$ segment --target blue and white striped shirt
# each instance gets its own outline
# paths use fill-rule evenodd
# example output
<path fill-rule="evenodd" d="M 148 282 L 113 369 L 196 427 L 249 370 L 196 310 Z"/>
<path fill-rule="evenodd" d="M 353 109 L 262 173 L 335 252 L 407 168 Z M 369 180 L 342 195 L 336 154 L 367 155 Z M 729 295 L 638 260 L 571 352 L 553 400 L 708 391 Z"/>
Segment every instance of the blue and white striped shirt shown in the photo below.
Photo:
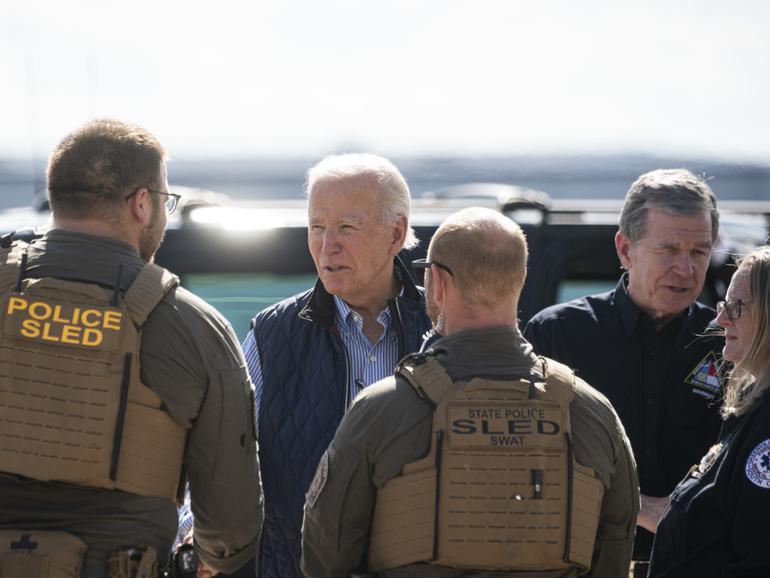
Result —
<path fill-rule="evenodd" d="M 363 317 L 350 308 L 344 300 L 335 295 L 335 321 L 343 344 L 347 352 L 350 371 L 348 387 L 348 406 L 362 389 L 386 377 L 393 375 L 398 360 L 398 338 L 388 306 L 378 314 L 377 319 L 384 329 L 377 341 L 373 345 L 363 332 Z M 253 331 L 250 331 L 243 343 L 243 350 L 252 382 L 255 388 L 256 415 L 258 420 L 263 385 L 260 358 Z"/>

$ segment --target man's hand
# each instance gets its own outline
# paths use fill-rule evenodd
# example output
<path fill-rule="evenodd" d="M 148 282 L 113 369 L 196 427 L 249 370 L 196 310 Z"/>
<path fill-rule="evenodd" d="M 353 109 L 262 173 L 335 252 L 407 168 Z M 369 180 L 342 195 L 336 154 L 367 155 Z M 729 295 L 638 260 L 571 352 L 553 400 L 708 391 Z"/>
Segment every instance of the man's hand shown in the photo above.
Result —
<path fill-rule="evenodd" d="M 655 534 L 659 522 L 668 506 L 670 501 L 669 497 L 652 497 L 641 494 L 641 506 L 637 520 L 637 525 Z"/>

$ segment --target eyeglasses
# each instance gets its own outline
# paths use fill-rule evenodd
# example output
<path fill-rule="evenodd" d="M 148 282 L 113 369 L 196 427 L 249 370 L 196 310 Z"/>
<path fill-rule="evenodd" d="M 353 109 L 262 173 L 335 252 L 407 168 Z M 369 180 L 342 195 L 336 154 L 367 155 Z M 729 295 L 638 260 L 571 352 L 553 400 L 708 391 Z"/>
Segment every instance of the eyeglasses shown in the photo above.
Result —
<path fill-rule="evenodd" d="M 170 215 L 174 213 L 178 205 L 179 200 L 181 199 L 181 195 L 177 194 L 153 189 L 146 187 L 140 187 L 125 197 L 124 196 L 124 201 L 126 201 L 137 194 L 142 188 L 146 188 L 151 193 L 166 196 L 165 206 L 167 214 Z"/>
<path fill-rule="evenodd" d="M 415 270 L 428 270 L 431 266 L 435 266 L 440 268 L 447 272 L 453 277 L 453 271 L 447 266 L 435 261 L 429 261 L 425 259 L 420 259 L 412 261 L 412 265 Z"/>
<path fill-rule="evenodd" d="M 751 300 L 745 299 L 735 299 L 737 300 L 719 301 L 716 305 L 717 315 L 721 315 L 723 311 L 726 312 L 727 316 L 730 320 L 735 320 L 741 317 L 743 310 L 743 305 L 752 301 Z"/>

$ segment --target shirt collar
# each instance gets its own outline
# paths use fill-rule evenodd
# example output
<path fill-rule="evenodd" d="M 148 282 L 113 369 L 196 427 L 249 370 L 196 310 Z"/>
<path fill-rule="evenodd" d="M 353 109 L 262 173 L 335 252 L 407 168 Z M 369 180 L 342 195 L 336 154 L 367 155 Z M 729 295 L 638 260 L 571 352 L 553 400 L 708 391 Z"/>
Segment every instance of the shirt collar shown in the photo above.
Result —
<path fill-rule="evenodd" d="M 613 293 L 613 304 L 618 312 L 624 335 L 628 338 L 636 332 L 642 315 L 649 319 L 649 318 L 632 300 L 628 292 L 628 274 L 626 271 L 621 277 Z M 685 321 L 689 320 L 693 312 L 693 304 L 690 304 L 683 312 L 676 316 L 680 321 Z"/>
<path fill-rule="evenodd" d="M 309 300 L 298 314 L 299 317 L 311 322 L 318 323 L 325 327 L 332 328 L 336 321 L 336 308 L 333 297 L 325 288 L 319 277 L 311 292 Z M 411 273 L 399 255 L 395 255 L 394 260 L 394 277 L 400 281 L 402 287 L 401 298 L 420 304 L 423 300 L 421 290 L 417 285 Z"/>
<path fill-rule="evenodd" d="M 353 329 L 354 327 L 361 331 L 363 330 L 363 320 L 360 314 L 354 311 L 343 299 L 336 295 L 333 295 L 335 310 L 335 323 L 339 329 L 346 332 Z M 386 333 L 389 328 L 391 320 L 390 308 L 387 305 L 377 316 L 377 320 L 383 327 Z M 402 285 L 397 297 L 404 296 L 404 287 Z"/>

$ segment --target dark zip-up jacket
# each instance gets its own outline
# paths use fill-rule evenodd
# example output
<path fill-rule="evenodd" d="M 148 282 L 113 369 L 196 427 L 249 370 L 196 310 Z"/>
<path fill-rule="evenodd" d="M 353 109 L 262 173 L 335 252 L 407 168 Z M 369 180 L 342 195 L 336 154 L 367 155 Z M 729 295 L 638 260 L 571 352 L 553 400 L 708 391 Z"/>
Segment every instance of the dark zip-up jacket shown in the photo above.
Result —
<path fill-rule="evenodd" d="M 753 409 L 738 418 L 732 417 L 725 422 L 719 445 L 714 447 L 672 492 L 670 505 L 659 524 L 655 538 L 649 578 L 741 578 L 770 576 L 770 561 L 767 550 L 770 539 L 770 391 L 766 391 Z"/>
<path fill-rule="evenodd" d="M 266 514 L 258 560 L 258 576 L 272 578 L 298 578 L 302 576 L 299 566 L 302 514 L 306 493 L 320 459 L 332 439 L 348 404 L 349 361 L 335 322 L 335 300 L 319 280 L 314 288 L 283 301 L 259 313 L 252 322 L 261 365 L 263 386 L 259 412 L 259 452 L 266 506 Z M 423 290 L 417 286 L 401 260 L 395 257 L 395 274 L 403 284 L 403 294 L 389 301 L 392 322 L 399 339 L 399 358 L 419 350 L 422 335 L 432 327 L 424 306 Z"/>

